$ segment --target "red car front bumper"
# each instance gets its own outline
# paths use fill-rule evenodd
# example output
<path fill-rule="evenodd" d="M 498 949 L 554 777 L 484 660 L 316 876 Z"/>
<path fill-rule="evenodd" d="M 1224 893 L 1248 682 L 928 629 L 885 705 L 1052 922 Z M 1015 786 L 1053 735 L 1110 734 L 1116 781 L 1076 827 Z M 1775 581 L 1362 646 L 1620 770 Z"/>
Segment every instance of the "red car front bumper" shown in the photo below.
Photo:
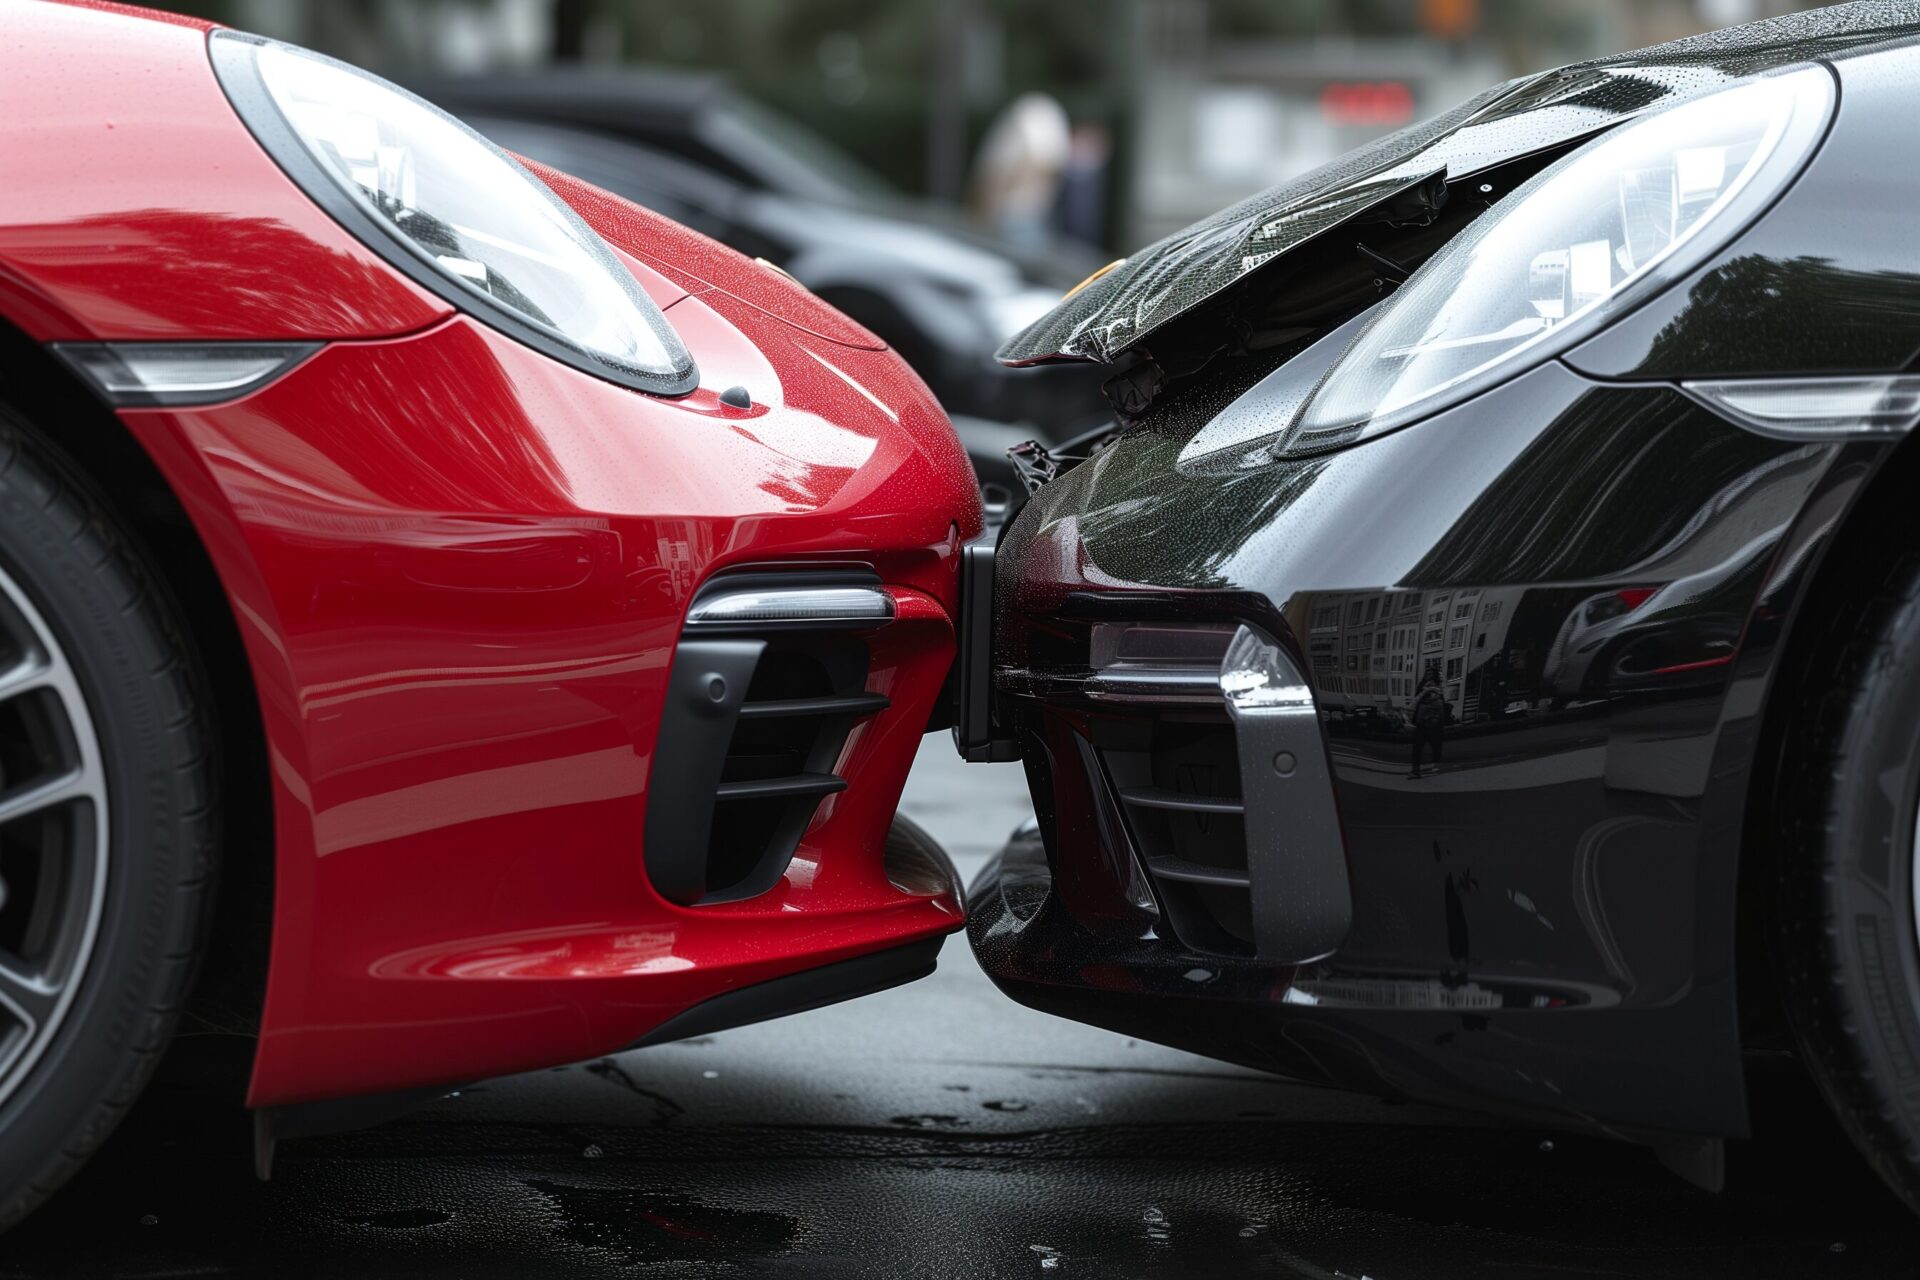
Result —
<path fill-rule="evenodd" d="M 733 299 L 707 295 L 670 309 L 713 382 L 751 387 L 755 409 L 731 410 L 705 390 L 681 402 L 650 399 L 571 371 L 460 317 L 405 338 L 333 345 L 255 396 L 212 409 L 123 414 L 183 495 L 231 594 L 254 670 L 270 749 L 278 853 L 273 959 L 251 1102 L 258 1106 L 463 1080 L 592 1056 L 628 1046 L 670 1017 L 722 992 L 959 928 L 955 895 L 905 894 L 888 883 L 880 854 L 902 784 L 951 662 L 955 554 L 978 518 L 966 462 L 925 394 L 905 396 L 893 357 L 814 338 Z M 896 619 L 871 635 L 868 688 L 890 698 L 888 709 L 854 729 L 838 768 L 849 789 L 823 801 L 783 881 L 750 901 L 683 908 L 656 895 L 642 867 L 650 761 L 676 744 L 656 737 L 667 676 L 689 594 L 713 572 L 736 564 L 870 563 L 896 603 Z"/>

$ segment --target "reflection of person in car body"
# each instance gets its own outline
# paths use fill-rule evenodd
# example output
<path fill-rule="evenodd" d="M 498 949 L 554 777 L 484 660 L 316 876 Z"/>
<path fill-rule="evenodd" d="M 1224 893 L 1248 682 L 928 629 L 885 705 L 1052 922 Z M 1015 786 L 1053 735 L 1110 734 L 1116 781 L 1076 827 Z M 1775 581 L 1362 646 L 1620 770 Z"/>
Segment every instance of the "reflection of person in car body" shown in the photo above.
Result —
<path fill-rule="evenodd" d="M 1414 733 L 1412 752 L 1412 770 L 1409 777 L 1422 777 L 1421 762 L 1423 746 L 1431 744 L 1433 761 L 1437 766 L 1442 760 L 1443 733 L 1448 710 L 1437 670 L 1429 669 L 1422 678 L 1421 686 L 1412 711 Z"/>

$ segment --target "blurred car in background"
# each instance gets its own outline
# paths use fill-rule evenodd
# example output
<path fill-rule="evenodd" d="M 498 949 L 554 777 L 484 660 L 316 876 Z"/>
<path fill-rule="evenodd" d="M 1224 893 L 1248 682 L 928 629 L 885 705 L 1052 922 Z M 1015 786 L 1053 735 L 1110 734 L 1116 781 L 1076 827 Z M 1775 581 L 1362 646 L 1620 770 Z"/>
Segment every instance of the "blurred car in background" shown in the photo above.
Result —
<path fill-rule="evenodd" d="M 1058 441 L 1099 425 L 1112 416 L 1100 392 L 1107 371 L 1085 365 L 1008 369 L 993 358 L 997 347 L 1047 310 L 1100 263 L 1093 248 L 1061 238 L 1044 256 L 1025 255 L 965 227 L 956 211 L 934 202 L 907 198 L 827 141 L 731 89 L 718 77 L 655 70 L 584 73 L 577 71 L 417 82 L 411 86 L 507 149 L 583 178 L 779 267 L 824 300 L 878 335 L 920 374 L 946 408 L 983 481 L 1024 496 L 1005 460 L 1005 449 L 1030 438 Z"/>

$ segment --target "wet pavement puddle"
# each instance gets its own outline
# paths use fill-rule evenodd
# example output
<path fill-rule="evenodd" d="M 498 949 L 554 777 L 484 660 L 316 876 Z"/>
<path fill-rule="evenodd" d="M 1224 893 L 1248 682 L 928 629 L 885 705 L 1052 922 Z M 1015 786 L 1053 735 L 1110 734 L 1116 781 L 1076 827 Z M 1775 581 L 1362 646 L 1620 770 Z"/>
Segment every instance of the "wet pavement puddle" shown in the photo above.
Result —
<path fill-rule="evenodd" d="M 313 1279 L 595 1277 L 999 1278 L 1305 1277 L 1314 1280 L 1512 1277 L 1909 1277 L 1920 1273 L 1920 1233 L 1826 1123 L 1817 1098 L 1787 1082 L 1763 1092 L 1763 1141 L 1729 1150 L 1730 1189 L 1715 1197 L 1679 1182 L 1639 1147 L 1297 1086 L 1033 1013 L 999 996 L 956 940 L 927 982 L 778 1022 L 462 1089 L 408 1117 L 374 1129 L 284 1144 L 270 1184 L 252 1179 L 245 1117 L 211 1099 L 245 1084 L 245 1044 L 184 1041 L 155 1089 L 86 1172 L 0 1244 L 0 1280 L 190 1276 Z M 965 871 L 991 850 L 965 840 L 981 823 L 947 788 L 950 840 Z"/>

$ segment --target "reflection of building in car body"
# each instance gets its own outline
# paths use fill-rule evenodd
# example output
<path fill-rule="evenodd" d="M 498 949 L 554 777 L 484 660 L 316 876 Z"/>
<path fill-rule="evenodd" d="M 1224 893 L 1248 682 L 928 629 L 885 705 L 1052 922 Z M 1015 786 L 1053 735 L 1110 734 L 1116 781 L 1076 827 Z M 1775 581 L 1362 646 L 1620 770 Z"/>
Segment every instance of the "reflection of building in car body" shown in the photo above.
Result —
<path fill-rule="evenodd" d="M 1428 671 L 1437 672 L 1454 721 L 1501 716 L 1506 704 L 1494 705 L 1487 695 L 1496 686 L 1506 692 L 1505 673 L 1514 663 L 1504 644 L 1523 590 L 1508 587 L 1328 594 L 1317 599 L 1307 628 L 1314 683 L 1324 709 L 1361 716 L 1409 712 L 1418 696 L 1420 682 Z M 1380 722 L 1382 728 L 1404 727 L 1404 716 L 1387 714 Z"/>
<path fill-rule="evenodd" d="M 1726 599 L 1758 574 L 1818 458 L 1804 448 L 1789 451 L 1726 484 L 1677 532 L 1602 590 L 1510 586 L 1325 593 L 1315 596 L 1304 628 L 1314 686 L 1323 709 L 1346 718 L 1351 728 L 1403 729 L 1393 714 L 1410 711 L 1426 672 L 1437 671 L 1454 723 L 1496 719 L 1536 709 L 1683 686 L 1731 660 L 1743 619 Z"/>

